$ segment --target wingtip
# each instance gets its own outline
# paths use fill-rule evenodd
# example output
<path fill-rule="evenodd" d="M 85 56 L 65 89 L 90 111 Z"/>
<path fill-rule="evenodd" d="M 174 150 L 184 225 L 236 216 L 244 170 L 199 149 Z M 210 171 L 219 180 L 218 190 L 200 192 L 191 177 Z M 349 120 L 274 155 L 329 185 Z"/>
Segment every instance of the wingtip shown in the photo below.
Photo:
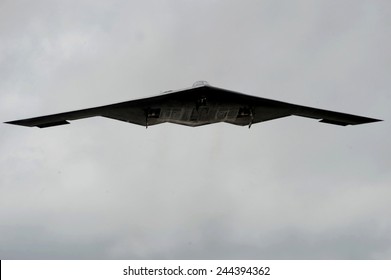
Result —
<path fill-rule="evenodd" d="M 384 120 L 370 118 L 366 118 L 361 121 L 356 123 L 352 123 L 351 125 L 367 124 L 371 123 L 380 122 Z"/>
<path fill-rule="evenodd" d="M 43 128 L 61 125 L 70 124 L 67 120 L 54 121 L 50 122 L 41 122 L 31 121 L 34 119 L 25 119 L 27 120 L 22 120 L 10 121 L 4 122 L 5 124 L 20 125 L 18 126 L 33 127 Z"/>
<path fill-rule="evenodd" d="M 365 123 L 381 122 L 385 120 L 377 119 L 370 119 L 366 122 Z"/>
<path fill-rule="evenodd" d="M 17 121 L 7 121 L 2 123 L 7 124 L 18 125 Z"/>

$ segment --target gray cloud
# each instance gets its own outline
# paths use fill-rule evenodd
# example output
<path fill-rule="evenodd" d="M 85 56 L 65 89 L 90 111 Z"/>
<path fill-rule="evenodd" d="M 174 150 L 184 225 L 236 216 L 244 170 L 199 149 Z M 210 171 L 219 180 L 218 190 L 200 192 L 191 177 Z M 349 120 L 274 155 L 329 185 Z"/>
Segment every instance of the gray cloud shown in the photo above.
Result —
<path fill-rule="evenodd" d="M 250 94 L 379 118 L 386 122 L 354 127 L 336 127 L 297 117 L 286 118 L 255 125 L 250 129 L 220 124 L 195 129 L 167 124 L 147 129 L 103 118 L 80 120 L 68 126 L 41 130 L 2 125 L 0 138 L 0 259 L 7 259 L 226 259 L 389 259 L 391 255 L 389 214 L 391 152 L 389 148 L 390 130 L 390 57 L 391 41 L 389 37 L 390 7 L 388 1 L 344 1 L 335 3 L 320 1 L 130 1 L 1 1 L 0 11 L 0 117 L 4 121 L 111 103 L 158 94 L 162 91 L 190 86 L 195 80 L 205 79 L 214 85 Z"/>

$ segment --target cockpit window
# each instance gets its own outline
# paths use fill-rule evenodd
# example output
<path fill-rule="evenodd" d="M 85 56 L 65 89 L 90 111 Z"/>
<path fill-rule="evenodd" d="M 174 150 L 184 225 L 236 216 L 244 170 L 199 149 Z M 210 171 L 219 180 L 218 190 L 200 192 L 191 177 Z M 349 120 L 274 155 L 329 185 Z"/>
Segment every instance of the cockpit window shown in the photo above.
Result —
<path fill-rule="evenodd" d="M 204 86 L 208 85 L 210 84 L 206 81 L 202 80 L 198 81 L 196 81 L 193 85 L 193 87 Z"/>

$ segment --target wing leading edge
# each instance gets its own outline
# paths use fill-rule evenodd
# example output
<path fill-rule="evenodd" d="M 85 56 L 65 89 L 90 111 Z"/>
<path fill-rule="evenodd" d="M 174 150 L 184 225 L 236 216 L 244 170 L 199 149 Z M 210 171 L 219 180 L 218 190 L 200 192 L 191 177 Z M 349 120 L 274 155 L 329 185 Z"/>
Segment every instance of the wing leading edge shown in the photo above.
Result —
<path fill-rule="evenodd" d="M 293 115 L 310 118 L 317 119 L 321 122 L 341 126 L 362 124 L 381 121 L 377 119 L 304 106 L 243 94 L 203 84 L 202 85 L 153 97 L 124 102 L 103 106 L 20 120 L 5 122 L 9 124 L 43 128 L 67 124 L 71 121 L 85 118 L 101 116 L 144 126 L 154 125 L 167 122 L 191 126 L 196 126 L 220 122 L 225 122 L 237 125 L 250 125 L 261 122 Z"/>

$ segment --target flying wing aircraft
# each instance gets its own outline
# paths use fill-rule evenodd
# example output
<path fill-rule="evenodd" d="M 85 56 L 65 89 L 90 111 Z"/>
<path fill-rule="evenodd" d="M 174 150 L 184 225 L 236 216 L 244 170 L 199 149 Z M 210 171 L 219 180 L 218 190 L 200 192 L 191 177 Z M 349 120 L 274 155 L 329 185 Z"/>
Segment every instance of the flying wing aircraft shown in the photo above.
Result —
<path fill-rule="evenodd" d="M 194 127 L 213 123 L 224 122 L 236 125 L 249 127 L 253 124 L 293 115 L 316 119 L 324 123 L 343 126 L 361 124 L 380 121 L 376 119 L 315 108 L 287 103 L 264 98 L 247 95 L 220 88 L 214 87 L 203 81 L 197 81 L 192 87 L 175 91 L 170 91 L 158 96 L 91 108 L 20 120 L 5 122 L 10 124 L 43 128 L 60 125 L 67 124 L 71 121 L 79 119 L 100 116 L 144 126 L 146 127 L 167 122 Z"/>

